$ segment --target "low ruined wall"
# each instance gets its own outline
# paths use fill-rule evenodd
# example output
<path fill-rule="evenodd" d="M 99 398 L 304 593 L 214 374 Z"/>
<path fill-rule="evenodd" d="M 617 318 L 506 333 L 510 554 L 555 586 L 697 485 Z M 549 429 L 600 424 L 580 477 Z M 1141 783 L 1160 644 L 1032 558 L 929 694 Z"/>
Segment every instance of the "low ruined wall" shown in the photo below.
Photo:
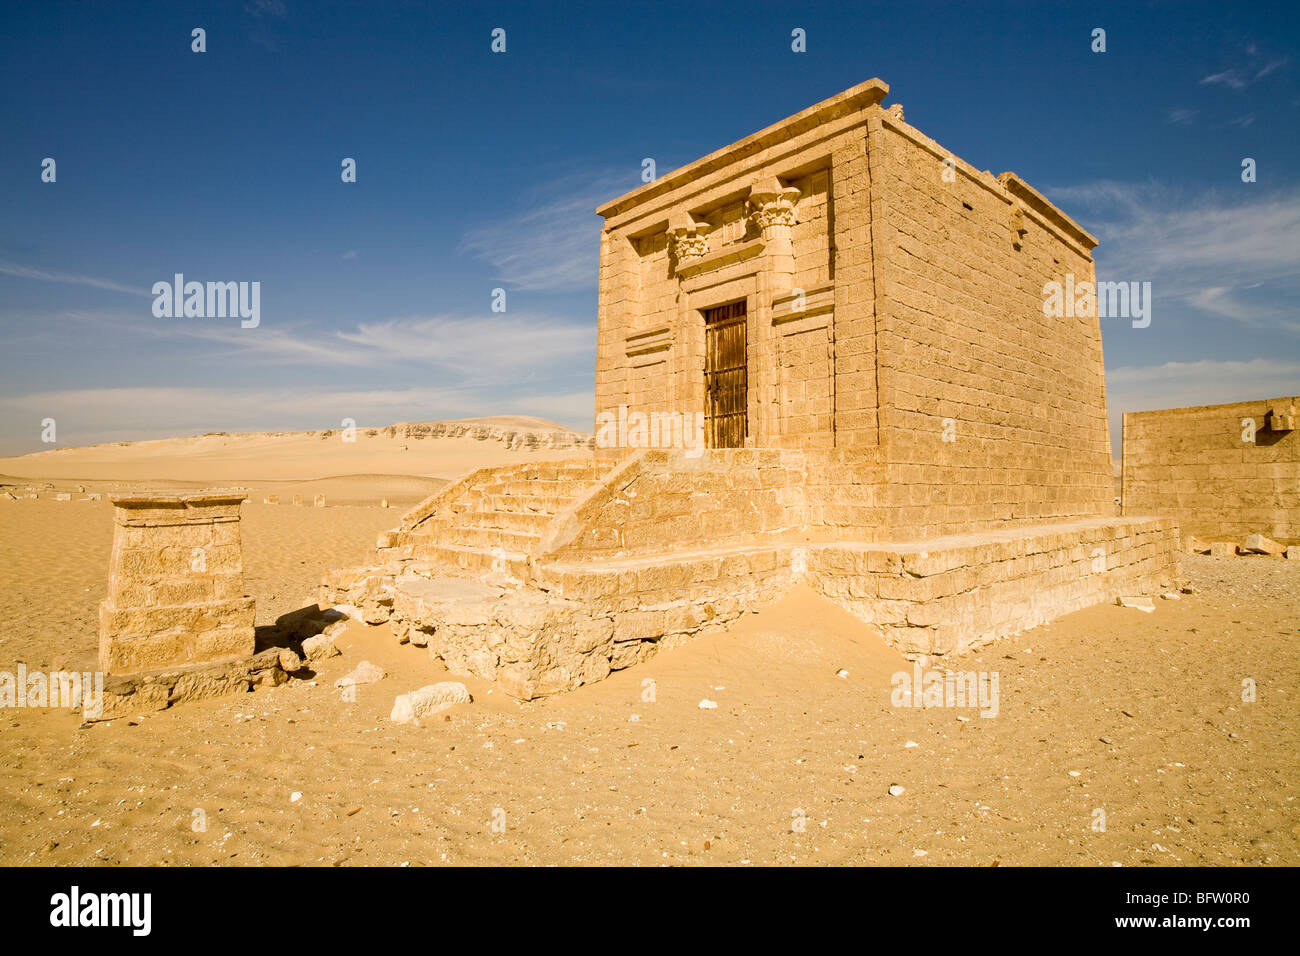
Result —
<path fill-rule="evenodd" d="M 1124 595 L 1145 595 L 1175 587 L 1181 577 L 1174 520 L 1098 518 L 940 539 L 912 545 L 836 545 L 809 551 L 808 580 L 820 593 L 881 630 L 885 640 L 910 656 L 961 652 L 985 642 L 1047 622 L 1068 613 Z"/>
<path fill-rule="evenodd" d="M 453 672 L 498 681 L 504 691 L 523 700 L 570 690 L 652 657 L 662 648 L 716 632 L 745 613 L 773 603 L 802 581 L 878 630 L 883 639 L 911 657 L 956 653 L 1116 597 L 1161 594 L 1181 584 L 1176 524 L 1170 519 L 1126 519 L 1110 517 L 1063 522 L 907 543 L 754 542 L 710 549 L 601 560 L 580 559 L 537 564 L 528 586 L 495 585 L 475 579 L 394 578 L 368 572 L 341 577 L 323 590 L 322 603 L 353 605 L 367 623 L 391 622 L 398 639 L 426 647 Z"/>
<path fill-rule="evenodd" d="M 664 648 L 721 629 L 743 614 L 779 599 L 794 582 L 787 547 L 685 557 L 674 562 L 658 558 L 628 561 L 546 565 L 539 573 L 536 589 L 495 589 L 475 583 L 461 586 L 462 592 L 478 587 L 481 593 L 465 601 L 444 583 L 424 585 L 411 579 L 393 590 L 386 608 L 383 595 L 364 581 L 337 594 L 360 608 L 367 621 L 389 620 L 398 639 L 426 647 L 453 673 L 497 681 L 506 693 L 525 700 L 570 690 L 646 660 Z"/>
<path fill-rule="evenodd" d="M 1123 446 L 1123 514 L 1128 515 L 1169 515 L 1176 518 L 1184 536 L 1192 535 L 1209 540 L 1241 541 L 1247 534 L 1260 533 L 1287 543 L 1300 543 L 1300 430 L 1285 427 L 1295 425 L 1294 407 L 1300 398 L 1290 398 L 1125 414 Z"/>

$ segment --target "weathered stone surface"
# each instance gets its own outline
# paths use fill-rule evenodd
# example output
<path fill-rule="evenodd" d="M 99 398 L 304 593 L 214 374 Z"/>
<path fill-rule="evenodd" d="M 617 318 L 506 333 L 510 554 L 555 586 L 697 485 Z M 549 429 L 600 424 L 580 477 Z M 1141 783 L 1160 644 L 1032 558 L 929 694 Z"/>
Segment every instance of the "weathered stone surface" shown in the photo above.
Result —
<path fill-rule="evenodd" d="M 341 655 L 340 651 L 335 647 L 334 642 L 337 632 L 333 633 L 327 628 L 325 632 L 318 634 L 303 641 L 303 652 L 307 660 L 312 661 L 320 660 Z"/>
<path fill-rule="evenodd" d="M 1286 397 L 1124 414 L 1123 492 L 1124 514 L 1158 514 L 1175 516 L 1184 531 L 1206 540 L 1242 540 L 1254 532 L 1290 541 L 1300 537 L 1300 431 L 1277 426 L 1291 423 L 1300 397 Z"/>
<path fill-rule="evenodd" d="M 401 724 L 416 722 L 420 719 L 440 712 L 458 704 L 471 702 L 471 696 L 463 683 L 447 681 L 428 685 L 410 693 L 397 696 L 390 716 L 392 722 Z"/>
<path fill-rule="evenodd" d="M 135 493 L 113 497 L 115 524 L 108 593 L 100 608 L 100 668 L 108 673 L 121 674 L 246 657 L 254 653 L 254 601 L 243 594 L 242 559 L 238 526 L 240 505 L 246 497 L 242 492 L 204 492 L 184 495 Z"/>
<path fill-rule="evenodd" d="M 281 649 L 271 648 L 265 651 L 232 661 L 167 668 L 121 676 L 112 676 L 105 680 L 102 706 L 96 714 L 83 709 L 83 719 L 90 722 L 107 720 L 162 710 L 177 703 L 249 692 L 254 685 L 274 686 L 288 679 L 280 664 Z"/>
<path fill-rule="evenodd" d="M 280 648 L 278 659 L 281 669 L 288 673 L 294 673 L 306 667 L 306 660 L 300 656 L 290 648 Z"/>
<path fill-rule="evenodd" d="M 348 674 L 334 682 L 336 687 L 373 683 L 383 680 L 387 675 L 383 668 L 368 661 L 363 660 Z"/>
<path fill-rule="evenodd" d="M 1213 542 L 1210 544 L 1209 555 L 1217 557 L 1235 557 L 1237 554 L 1237 545 L 1232 542 Z"/>
<path fill-rule="evenodd" d="M 1246 553 L 1276 555 L 1285 553 L 1287 547 L 1259 533 L 1247 535 L 1241 550 Z"/>

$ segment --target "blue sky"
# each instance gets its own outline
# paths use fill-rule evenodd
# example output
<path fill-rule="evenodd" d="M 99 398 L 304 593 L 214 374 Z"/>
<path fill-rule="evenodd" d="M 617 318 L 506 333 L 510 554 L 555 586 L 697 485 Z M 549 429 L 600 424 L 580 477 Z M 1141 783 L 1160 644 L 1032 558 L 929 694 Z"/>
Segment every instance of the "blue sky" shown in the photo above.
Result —
<path fill-rule="evenodd" d="M 528 413 L 591 429 L 599 203 L 639 185 L 642 158 L 653 157 L 661 174 L 875 75 L 887 81 L 911 123 L 980 169 L 1016 171 L 1100 238 L 1098 277 L 1154 283 L 1151 327 L 1103 319 L 1111 412 L 1300 394 L 1300 6 L 1294 3 L 946 4 L 695 3 L 539 4 L 260 2 L 6 4 L 0 38 L 0 455 L 42 450 L 41 419 L 55 418 L 60 445 L 199 432 L 337 427 L 345 416 L 363 423 Z M 149 289 L 179 271 L 189 279 L 261 282 L 261 325 L 243 330 L 236 319 L 156 319 Z M 357 183 L 340 182 L 342 158 L 356 158 Z M 191 53 L 192 28 L 206 29 L 207 53 Z M 507 289 L 507 312 L 491 312 L 492 289 Z M 494 27 L 506 29 L 506 53 L 489 50 Z M 806 30 L 807 53 L 790 51 L 793 28 Z M 1241 182 L 1242 158 L 1256 160 L 1257 182 Z M 57 182 L 41 182 L 43 158 L 56 159 Z M 1095 27 L 1106 29 L 1106 53 L 1090 51 Z"/>

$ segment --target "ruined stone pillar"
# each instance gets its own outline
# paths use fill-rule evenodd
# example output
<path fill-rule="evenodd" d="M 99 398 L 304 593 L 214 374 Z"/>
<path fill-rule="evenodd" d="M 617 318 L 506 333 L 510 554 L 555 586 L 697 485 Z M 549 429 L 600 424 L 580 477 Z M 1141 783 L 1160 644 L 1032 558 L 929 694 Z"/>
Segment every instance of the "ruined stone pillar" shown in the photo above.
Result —
<path fill-rule="evenodd" d="M 238 492 L 209 492 L 183 495 L 133 494 L 113 497 L 115 528 L 108 595 L 100 605 L 100 669 L 110 674 L 129 674 L 179 665 L 202 664 L 250 656 L 254 653 L 254 600 L 244 594 L 239 526 L 240 506 L 247 496 Z"/>

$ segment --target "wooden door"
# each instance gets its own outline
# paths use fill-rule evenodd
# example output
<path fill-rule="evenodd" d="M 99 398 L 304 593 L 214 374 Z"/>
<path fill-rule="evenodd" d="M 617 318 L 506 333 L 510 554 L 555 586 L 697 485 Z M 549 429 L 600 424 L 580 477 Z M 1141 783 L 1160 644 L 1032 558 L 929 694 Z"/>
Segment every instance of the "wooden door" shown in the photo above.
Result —
<path fill-rule="evenodd" d="M 706 391 L 706 437 L 709 448 L 742 448 L 748 431 L 747 411 L 746 301 L 740 301 L 704 310 L 706 355 L 705 381 Z"/>

